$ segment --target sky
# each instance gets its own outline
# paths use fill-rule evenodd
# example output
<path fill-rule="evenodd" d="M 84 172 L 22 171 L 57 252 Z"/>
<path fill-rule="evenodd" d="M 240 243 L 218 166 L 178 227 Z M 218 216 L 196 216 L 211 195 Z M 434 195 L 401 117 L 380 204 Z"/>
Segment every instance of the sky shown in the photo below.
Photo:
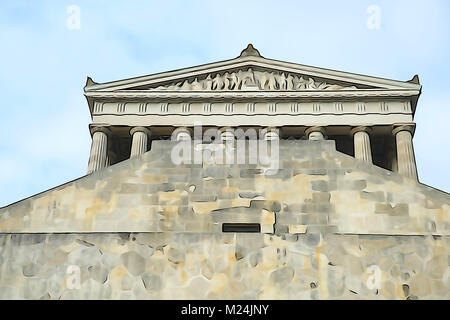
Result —
<path fill-rule="evenodd" d="M 234 58 L 251 42 L 264 57 L 332 69 L 405 81 L 418 74 L 423 88 L 414 120 L 417 124 L 414 142 L 419 178 L 423 183 L 450 193 L 450 141 L 447 129 L 450 124 L 450 1 L 400 1 L 355 0 L 339 1 L 185 1 L 78 1 L 12 1 L 0 0 L 0 207 L 75 179 L 86 174 L 90 147 L 90 136 L 88 128 L 91 118 L 83 91 L 87 76 L 98 82 L 111 81 Z"/>

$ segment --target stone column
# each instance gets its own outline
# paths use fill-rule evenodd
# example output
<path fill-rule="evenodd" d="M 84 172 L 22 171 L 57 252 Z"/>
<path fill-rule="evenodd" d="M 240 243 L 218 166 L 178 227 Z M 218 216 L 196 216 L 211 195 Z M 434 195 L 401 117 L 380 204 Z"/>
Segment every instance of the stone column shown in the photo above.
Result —
<path fill-rule="evenodd" d="M 219 129 L 219 136 L 221 144 L 215 146 L 217 146 L 215 151 L 216 163 L 233 164 L 236 162 L 236 146 L 237 142 L 233 128 L 229 127 L 224 127 Z"/>
<path fill-rule="evenodd" d="M 279 140 L 280 138 L 279 131 L 277 128 L 273 127 L 268 127 L 263 130 L 263 139 L 266 140 L 270 141 L 275 140 Z"/>
<path fill-rule="evenodd" d="M 92 173 L 104 168 L 108 165 L 107 162 L 107 157 L 108 137 L 111 132 L 108 128 L 104 127 L 93 127 L 91 129 L 92 137 L 92 141 L 90 154 L 88 166 L 88 174 Z"/>
<path fill-rule="evenodd" d="M 130 130 L 130 134 L 132 137 L 132 143 L 130 155 L 130 158 L 136 156 L 140 155 L 148 151 L 148 143 L 151 132 L 150 130 L 144 127 L 135 127 Z"/>
<path fill-rule="evenodd" d="M 398 173 L 406 177 L 416 180 L 418 180 L 417 171 L 413 146 L 412 140 L 412 136 L 414 132 L 415 128 L 415 124 L 407 124 L 405 125 L 400 125 L 395 127 L 392 132 L 395 136 L 396 140 L 397 154 L 397 161 Z"/>
<path fill-rule="evenodd" d="M 305 134 L 308 138 L 308 140 L 325 140 L 325 133 L 326 133 L 324 128 L 319 126 L 314 126 L 307 129 L 306 128 Z"/>
<path fill-rule="evenodd" d="M 354 139 L 354 148 L 355 158 L 362 160 L 369 163 L 372 163 L 372 156 L 370 138 L 369 134 L 371 133 L 371 129 L 367 127 L 363 126 L 359 126 L 352 129 L 351 133 Z"/>
<path fill-rule="evenodd" d="M 185 127 L 180 127 L 176 129 L 175 129 L 172 134 L 172 138 L 170 138 L 174 141 L 177 141 L 192 140 L 192 134 L 191 130 Z"/>
<path fill-rule="evenodd" d="M 219 129 L 220 133 L 220 138 L 223 143 L 232 142 L 234 142 L 235 138 L 235 136 L 233 132 L 232 133 L 232 128 L 228 127 L 224 127 L 224 128 Z"/>

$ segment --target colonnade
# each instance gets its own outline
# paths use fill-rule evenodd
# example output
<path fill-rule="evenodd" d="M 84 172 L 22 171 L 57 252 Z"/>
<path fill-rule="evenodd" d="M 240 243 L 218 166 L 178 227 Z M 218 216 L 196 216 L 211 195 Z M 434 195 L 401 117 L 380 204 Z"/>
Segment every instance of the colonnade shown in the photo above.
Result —
<path fill-rule="evenodd" d="M 398 173 L 406 177 L 417 180 L 417 174 L 412 137 L 415 127 L 411 124 L 405 124 L 403 125 L 394 125 L 392 133 L 395 137 L 396 143 L 397 161 Z M 91 127 L 92 139 L 91 150 L 88 167 L 88 174 L 99 170 L 108 166 L 109 164 L 107 153 L 108 140 L 111 136 L 111 132 L 107 127 L 101 126 Z M 368 163 L 372 163 L 372 153 L 370 136 L 372 132 L 371 128 L 366 126 L 358 126 L 353 128 L 350 132 L 353 136 L 355 158 L 364 161 Z M 134 157 L 142 154 L 148 151 L 151 134 L 151 129 L 139 126 L 131 129 L 130 134 L 132 138 L 130 157 Z M 305 134 L 309 140 L 324 140 L 327 136 L 326 127 L 315 126 L 305 129 Z M 185 127 L 178 127 L 173 133 L 172 137 L 177 141 L 191 139 L 192 135 L 192 129 Z M 267 127 L 262 130 L 263 139 L 268 140 L 276 140 L 280 138 L 277 128 L 271 127 Z M 228 127 L 219 129 L 220 140 L 225 141 L 235 138 L 233 132 Z"/>

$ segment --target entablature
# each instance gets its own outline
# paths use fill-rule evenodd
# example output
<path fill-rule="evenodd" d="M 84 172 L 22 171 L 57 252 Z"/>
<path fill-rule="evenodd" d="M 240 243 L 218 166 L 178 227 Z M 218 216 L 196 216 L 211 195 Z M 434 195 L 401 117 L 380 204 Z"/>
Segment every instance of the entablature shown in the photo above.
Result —
<path fill-rule="evenodd" d="M 316 101 L 305 101 L 299 102 L 295 100 L 280 101 L 276 98 L 271 101 L 258 101 L 254 102 L 242 101 L 218 101 L 212 102 L 208 100 L 188 102 L 173 101 L 169 102 L 146 102 L 132 101 L 128 102 L 120 101 L 111 102 L 107 100 L 94 102 L 93 112 L 93 116 L 106 115 L 145 115 L 149 114 L 160 115 L 183 115 L 187 116 L 196 115 L 257 115 L 255 114 L 277 116 L 281 115 L 328 114 L 378 114 L 382 115 L 391 114 L 412 114 L 411 102 L 406 99 L 387 100 L 333 101 L 328 100 Z"/>
<path fill-rule="evenodd" d="M 264 58 L 250 44 L 237 58 L 176 70 L 104 83 L 96 83 L 89 77 L 84 89 L 94 124 L 103 123 L 114 126 L 192 126 L 197 122 L 210 126 L 315 126 L 346 125 L 350 126 L 369 125 L 391 125 L 395 123 L 412 122 L 421 88 L 417 75 L 410 81 L 400 81 L 327 69 Z"/>
<path fill-rule="evenodd" d="M 282 100 L 275 99 L 259 102 L 240 100 L 234 102 L 220 101 L 211 102 L 208 100 L 188 102 L 182 101 L 161 102 L 117 101 L 111 102 L 107 100 L 93 102 L 93 123 L 107 123 L 111 125 L 186 125 L 190 126 L 199 121 L 205 125 L 219 126 L 228 125 L 259 125 L 263 126 L 314 125 L 387 125 L 399 122 L 411 122 L 414 118 L 410 99 L 398 99 L 374 100 L 367 99 L 361 100 L 320 100 L 316 101 Z"/>

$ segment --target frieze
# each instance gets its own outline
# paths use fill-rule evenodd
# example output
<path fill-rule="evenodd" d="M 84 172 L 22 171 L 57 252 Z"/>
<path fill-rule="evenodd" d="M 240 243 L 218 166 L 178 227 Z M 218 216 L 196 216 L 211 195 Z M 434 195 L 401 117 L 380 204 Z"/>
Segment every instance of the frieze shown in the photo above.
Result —
<path fill-rule="evenodd" d="M 383 101 L 327 101 L 305 102 L 291 101 L 249 102 L 208 102 L 204 101 L 180 102 L 145 102 L 147 103 L 128 101 L 130 102 L 101 102 L 102 108 L 94 109 L 94 115 L 135 114 L 181 114 L 185 115 L 220 114 L 262 115 L 301 114 L 411 114 L 412 112 L 409 101 L 387 100 Z M 96 102 L 96 106 L 101 104 Z"/>

